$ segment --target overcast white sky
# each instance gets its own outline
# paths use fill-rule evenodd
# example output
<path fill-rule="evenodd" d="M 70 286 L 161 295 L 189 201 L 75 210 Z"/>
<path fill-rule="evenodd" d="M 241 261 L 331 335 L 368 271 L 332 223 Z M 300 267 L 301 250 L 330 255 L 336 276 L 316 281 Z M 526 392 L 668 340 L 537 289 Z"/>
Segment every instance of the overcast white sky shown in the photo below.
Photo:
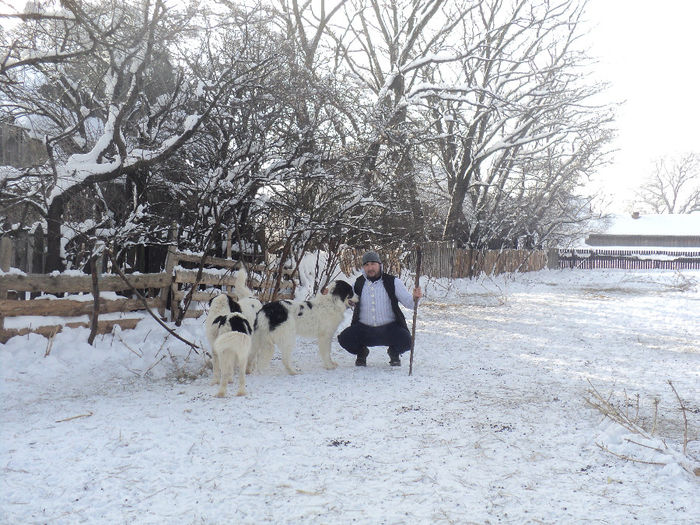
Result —
<path fill-rule="evenodd" d="M 615 195 L 613 203 L 608 212 L 625 212 L 625 202 L 631 195 L 632 190 L 651 173 L 653 160 L 666 155 L 677 155 L 691 151 L 700 151 L 700 0 L 590 0 L 588 11 L 592 23 L 593 53 L 599 57 L 598 76 L 613 83 L 609 96 L 614 100 L 627 100 L 619 111 L 617 125 L 619 132 L 613 147 L 618 148 L 613 165 L 602 171 L 595 181 L 606 191 Z"/>

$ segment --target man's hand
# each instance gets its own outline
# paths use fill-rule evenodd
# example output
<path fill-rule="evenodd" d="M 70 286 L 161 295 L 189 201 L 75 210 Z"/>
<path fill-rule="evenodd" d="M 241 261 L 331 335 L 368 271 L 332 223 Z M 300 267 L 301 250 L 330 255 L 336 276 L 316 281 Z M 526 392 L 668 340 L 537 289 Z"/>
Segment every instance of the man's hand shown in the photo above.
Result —
<path fill-rule="evenodd" d="M 413 297 L 414 299 L 418 299 L 422 298 L 422 292 L 420 287 L 415 287 L 413 290 Z"/>

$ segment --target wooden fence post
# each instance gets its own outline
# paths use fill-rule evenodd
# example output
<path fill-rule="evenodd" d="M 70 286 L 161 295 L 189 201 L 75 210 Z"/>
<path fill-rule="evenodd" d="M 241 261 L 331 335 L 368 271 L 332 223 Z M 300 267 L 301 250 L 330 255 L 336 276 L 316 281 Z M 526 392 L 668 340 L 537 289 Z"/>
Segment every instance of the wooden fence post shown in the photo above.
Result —
<path fill-rule="evenodd" d="M 102 268 L 102 256 L 93 256 L 90 261 L 91 269 L 92 288 L 93 300 L 93 310 L 90 323 L 90 332 L 88 340 L 89 345 L 93 345 L 94 341 L 98 331 L 98 326 L 100 306 L 99 303 L 100 296 L 99 291 L 99 279 Z"/>
<path fill-rule="evenodd" d="M 27 260 L 26 265 L 27 269 L 27 273 L 36 273 L 33 263 L 34 263 L 34 234 L 28 234 L 26 238 L 26 256 Z"/>
<path fill-rule="evenodd" d="M 13 251 L 13 247 L 12 240 L 8 237 L 2 237 L 0 240 L 0 269 L 5 272 L 9 271 L 12 263 Z"/>
<path fill-rule="evenodd" d="M 12 240 L 8 237 L 2 237 L 0 240 L 0 270 L 7 273 L 10 269 L 12 261 L 13 249 Z M 0 300 L 7 299 L 7 289 L 3 288 L 0 288 Z M 0 315 L 0 330 L 4 329 L 4 317 Z"/>
<path fill-rule="evenodd" d="M 32 273 L 40 274 L 44 273 L 45 261 L 46 254 L 45 253 L 45 244 L 43 228 L 40 224 L 34 231 L 33 240 L 33 248 Z"/>
<path fill-rule="evenodd" d="M 159 313 L 163 318 L 165 315 L 165 307 L 166 307 L 169 295 L 170 295 L 171 305 L 171 321 L 174 320 L 174 305 L 172 304 L 175 300 L 174 296 L 171 294 L 171 290 L 174 284 L 176 287 L 173 274 L 173 270 L 177 262 L 177 248 L 173 245 L 169 245 L 165 263 L 164 273 L 169 276 L 171 280 L 167 285 L 167 287 L 161 288 L 159 295 L 161 301 L 161 305 L 159 308 Z"/>
<path fill-rule="evenodd" d="M 177 223 L 173 221 L 169 230 L 168 237 L 169 244 L 165 262 L 165 266 L 164 271 L 171 279 L 167 286 L 168 287 L 161 288 L 159 295 L 161 302 L 161 304 L 158 309 L 161 318 L 165 318 L 165 310 L 172 285 L 174 281 L 173 271 L 174 267 L 177 263 L 177 241 L 178 227 Z M 173 305 L 171 304 L 171 320 L 173 320 Z M 174 299 L 171 295 L 171 303 Z"/>

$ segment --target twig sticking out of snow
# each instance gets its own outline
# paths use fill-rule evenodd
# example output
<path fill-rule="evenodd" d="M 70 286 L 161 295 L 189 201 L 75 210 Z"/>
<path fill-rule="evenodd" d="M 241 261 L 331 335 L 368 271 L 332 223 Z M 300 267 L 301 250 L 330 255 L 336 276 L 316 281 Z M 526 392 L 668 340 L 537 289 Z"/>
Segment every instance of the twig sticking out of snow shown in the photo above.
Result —
<path fill-rule="evenodd" d="M 55 329 L 49 337 L 48 339 L 47 346 L 44 357 L 48 357 L 50 354 L 55 337 L 58 331 L 58 327 L 55 328 Z"/>
<path fill-rule="evenodd" d="M 134 350 L 124 341 L 118 333 L 117 332 L 117 337 L 122 344 L 129 350 L 133 353 L 140 358 L 144 357 L 143 356 L 143 352 Z"/>
<path fill-rule="evenodd" d="M 676 282 L 674 287 L 678 290 L 683 292 L 690 291 L 694 290 L 697 285 L 697 281 L 685 275 L 678 269 L 675 274 L 676 278 Z"/>
<path fill-rule="evenodd" d="M 639 422 L 639 399 L 637 395 L 637 409 L 633 420 L 629 414 L 629 401 L 625 393 L 625 407 L 624 411 L 610 401 L 611 395 L 607 399 L 589 382 L 591 388 L 588 392 L 591 397 L 583 398 L 588 404 L 629 432 L 632 436 L 624 437 L 623 441 L 629 445 L 633 445 L 640 454 L 632 454 L 625 452 L 616 452 L 605 444 L 595 443 L 599 448 L 623 460 L 639 463 L 664 466 L 672 462 L 676 463 L 689 473 L 700 476 L 700 461 L 689 456 L 687 452 L 688 434 L 688 427 L 685 407 L 672 382 L 668 379 L 668 383 L 671 387 L 680 405 L 684 421 L 684 439 L 682 454 L 668 447 L 664 440 L 655 436 L 659 399 L 654 400 L 654 418 L 651 432 L 647 431 Z M 651 458 L 640 457 L 642 451 L 650 451 L 655 455 Z"/>
<path fill-rule="evenodd" d="M 687 456 L 688 432 L 688 425 L 686 413 L 686 409 L 676 389 L 671 380 L 667 381 L 674 393 L 679 403 L 682 413 L 684 421 L 684 433 L 683 454 Z"/>
<path fill-rule="evenodd" d="M 145 375 L 149 373 L 153 368 L 166 358 L 166 357 L 167 356 L 163 355 L 146 370 L 143 375 Z"/>

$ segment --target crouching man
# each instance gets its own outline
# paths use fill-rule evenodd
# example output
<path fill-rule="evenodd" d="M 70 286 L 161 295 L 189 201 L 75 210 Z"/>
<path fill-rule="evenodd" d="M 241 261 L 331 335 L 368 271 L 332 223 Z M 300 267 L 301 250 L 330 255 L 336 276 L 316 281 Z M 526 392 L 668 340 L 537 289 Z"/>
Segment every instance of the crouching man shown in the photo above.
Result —
<path fill-rule="evenodd" d="M 415 287 L 411 295 L 401 279 L 383 272 L 380 257 L 376 252 L 369 251 L 362 258 L 363 275 L 359 276 L 354 285 L 355 292 L 360 298 L 359 304 L 355 307 L 351 325 L 339 334 L 338 341 L 342 347 L 350 353 L 356 355 L 355 366 L 365 366 L 370 346 L 388 346 L 389 361 L 391 366 L 401 366 L 400 355 L 411 348 L 411 335 L 404 316 L 399 306 L 399 302 L 408 308 L 414 308 L 414 299 L 419 299 L 423 296 L 420 287 Z"/>

